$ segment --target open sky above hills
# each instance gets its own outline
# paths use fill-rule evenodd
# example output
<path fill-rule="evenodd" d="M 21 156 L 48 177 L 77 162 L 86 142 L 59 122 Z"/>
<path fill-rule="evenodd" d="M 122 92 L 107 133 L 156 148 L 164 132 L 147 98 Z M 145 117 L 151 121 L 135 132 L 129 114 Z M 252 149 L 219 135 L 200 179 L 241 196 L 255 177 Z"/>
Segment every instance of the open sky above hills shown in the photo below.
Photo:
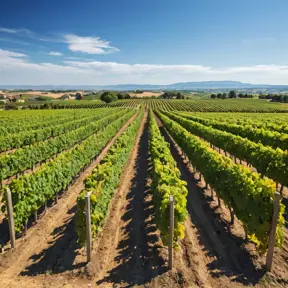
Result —
<path fill-rule="evenodd" d="M 130 83 L 135 84 L 168 84 L 177 82 L 200 81 L 234 80 L 260 84 L 288 84 L 288 55 L 287 51 L 288 39 L 288 4 L 286 0 L 271 1 L 267 0 L 217 1 L 211 0 L 195 1 L 187 0 L 179 1 L 157 0 L 137 1 L 133 0 L 89 1 L 40 1 L 2 0 L 1 4 L 0 35 L 0 85 L 85 84 L 101 85 Z"/>

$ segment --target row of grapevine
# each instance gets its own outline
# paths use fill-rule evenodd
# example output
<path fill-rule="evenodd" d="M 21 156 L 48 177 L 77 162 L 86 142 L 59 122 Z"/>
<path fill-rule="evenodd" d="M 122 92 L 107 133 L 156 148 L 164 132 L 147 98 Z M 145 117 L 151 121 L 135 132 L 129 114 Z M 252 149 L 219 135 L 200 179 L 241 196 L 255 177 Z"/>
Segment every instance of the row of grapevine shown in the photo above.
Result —
<path fill-rule="evenodd" d="M 35 124 L 39 122 L 48 121 L 55 119 L 60 119 L 64 117 L 68 117 L 70 113 L 71 116 L 71 109 L 69 112 L 68 110 L 63 113 L 59 113 L 58 111 L 46 110 L 37 111 L 23 110 L 16 110 L 18 111 L 11 110 L 13 111 L 10 110 L 6 111 L 1 111 L 0 116 L 0 122 L 1 126 L 6 124 L 10 124 L 12 126 L 17 126 L 17 124 L 26 125 L 31 125 Z M 81 111 L 80 109 L 79 112 Z"/>
<path fill-rule="evenodd" d="M 62 153 L 46 164 L 43 164 L 40 169 L 33 173 L 26 175 L 14 180 L 9 184 L 12 194 L 12 198 L 14 214 L 15 228 L 17 232 L 22 232 L 26 222 L 32 213 L 36 211 L 43 206 L 46 201 L 55 197 L 57 193 L 67 188 L 69 184 L 83 168 L 87 165 L 98 155 L 101 150 L 123 125 L 136 111 L 132 110 L 110 124 L 101 128 L 101 132 L 94 134 L 72 149 Z M 3 189 L 7 189 L 5 185 Z"/>
<path fill-rule="evenodd" d="M 140 106 L 143 102 L 141 104 L 141 99 L 139 102 L 139 99 L 133 99 L 129 100 L 121 100 L 114 102 L 108 103 L 108 104 L 101 102 L 103 103 L 93 103 L 91 100 L 91 103 L 79 104 L 69 104 L 68 100 L 67 103 L 63 104 L 60 104 L 56 107 L 59 109 L 75 109 L 90 108 L 88 109 L 103 108 L 115 107 L 124 108 L 136 108 Z"/>
<path fill-rule="evenodd" d="M 96 113 L 92 113 L 89 117 L 88 115 L 84 118 L 57 125 L 52 125 L 52 126 L 36 130 L 26 131 L 18 133 L 0 136 L 0 152 L 6 151 L 10 149 L 24 147 L 22 146 L 28 145 L 54 137 L 62 134 L 87 124 L 98 119 L 99 119 L 99 114 L 97 110 Z"/>
<path fill-rule="evenodd" d="M 268 240 L 272 216 L 273 216 L 273 202 L 276 185 L 272 180 L 265 178 L 261 179 L 259 174 L 251 172 L 248 168 L 234 164 L 230 158 L 221 155 L 208 146 L 209 145 L 190 133 L 179 124 L 160 112 L 156 112 L 169 132 L 188 157 L 194 167 L 204 176 L 206 183 L 208 183 L 224 201 L 227 206 L 234 211 L 235 215 L 241 220 L 250 239 L 256 243 L 260 252 L 266 251 L 268 244 Z M 280 215 L 277 227 L 277 232 L 276 241 L 278 246 L 282 245 L 283 241 L 283 234 L 282 227 L 284 224 L 284 205 L 281 204 Z"/>
<path fill-rule="evenodd" d="M 157 226 L 161 233 L 161 238 L 164 244 L 168 246 L 169 234 L 169 199 L 170 195 L 173 195 L 175 203 L 174 221 L 175 225 L 174 232 L 174 245 L 177 245 L 177 240 L 184 238 L 184 223 L 188 214 L 186 207 L 187 202 L 186 198 L 188 194 L 187 183 L 181 179 L 181 174 L 173 157 L 171 154 L 169 145 L 162 136 L 151 110 L 149 111 L 149 151 L 151 156 L 152 166 L 151 174 L 152 182 L 151 188 L 153 195 L 153 199 L 156 217 L 155 218 Z"/>
<path fill-rule="evenodd" d="M 284 124 L 283 121 L 288 119 L 288 114 L 284 113 L 270 113 L 266 114 L 260 113 L 239 113 L 241 112 L 236 113 L 226 112 L 228 113 L 216 112 L 211 112 L 213 113 L 208 112 L 204 114 L 209 118 L 217 118 L 219 117 L 228 121 L 229 120 L 235 121 L 235 119 L 237 119 L 243 121 L 248 121 L 251 123 L 256 123 L 254 122 L 261 124 L 262 122 L 265 123 L 274 124 L 272 123 Z M 200 117 L 202 113 L 196 112 L 195 111 L 195 115 L 200 115 Z"/>
<path fill-rule="evenodd" d="M 131 99 L 127 100 L 120 100 L 106 104 L 107 103 L 93 103 L 93 101 L 88 101 L 77 104 L 72 104 L 67 101 L 65 103 L 55 104 L 55 109 L 75 109 L 88 108 L 92 109 L 97 108 L 120 107 L 127 108 L 136 108 L 140 106 L 145 107 L 148 109 L 170 111 L 174 110 L 178 111 L 199 112 L 258 112 L 256 113 L 288 112 L 288 107 L 278 103 L 270 103 L 257 100 L 234 99 L 220 100 L 201 100 L 203 99 L 195 100 L 160 99 Z M 31 109 L 34 107 L 31 104 Z"/>
<path fill-rule="evenodd" d="M 130 124 L 125 132 L 119 136 L 105 157 L 101 162 L 85 180 L 85 187 L 81 192 L 77 199 L 77 204 L 76 227 L 80 244 L 83 246 L 86 240 L 85 209 L 85 196 L 88 191 L 92 191 L 91 198 L 91 229 L 93 239 L 100 232 L 108 212 L 109 204 L 114 194 L 115 189 L 118 187 L 123 168 L 127 162 L 132 148 L 133 148 L 137 133 L 139 129 L 142 118 L 143 118 L 144 110 L 142 109 L 134 121 Z"/>
<path fill-rule="evenodd" d="M 15 110 L 3 111 L 0 112 L 0 125 L 2 130 L 11 133 L 15 133 L 23 131 L 21 130 L 37 129 L 37 126 L 40 125 L 39 128 L 42 128 L 44 123 L 48 124 L 52 121 L 61 120 L 66 118 L 70 118 L 74 117 L 78 119 L 82 117 L 85 118 L 95 112 L 91 111 L 87 111 L 87 109 L 79 109 L 75 110 L 69 109 L 62 111 L 53 110 L 42 110 L 38 111 L 34 110 L 21 110 L 13 111 Z"/>
<path fill-rule="evenodd" d="M 178 111 L 205 112 L 265 112 L 288 112 L 288 107 L 279 104 L 262 102 L 257 100 L 243 100 L 243 99 L 219 101 L 209 100 L 180 100 L 168 99 L 138 99 L 140 105 L 141 102 L 148 108 L 155 110 L 159 110 L 170 111 L 174 110 Z"/>
<path fill-rule="evenodd" d="M 190 132 L 198 136 L 238 158 L 247 162 L 253 165 L 261 175 L 264 175 L 283 185 L 288 186 L 288 151 L 283 151 L 279 148 L 275 150 L 269 146 L 265 146 L 260 143 L 256 143 L 245 138 L 201 124 L 192 120 L 189 120 L 173 113 L 169 113 L 165 112 L 164 114 L 178 123 Z"/>
<path fill-rule="evenodd" d="M 14 133 L 20 133 L 25 131 L 42 129 L 46 127 L 52 127 L 56 125 L 62 124 L 84 118 L 88 116 L 87 113 L 77 113 L 77 114 L 72 112 L 68 115 L 64 117 L 59 117 L 60 115 L 57 117 L 51 119 L 46 117 L 44 119 L 40 119 L 35 123 L 29 123 L 28 121 L 28 124 L 22 121 L 16 115 L 15 119 L 18 120 L 14 124 L 10 121 L 2 125 L 1 124 L 0 131 L 1 135 L 8 135 Z M 91 116 L 91 111 L 90 114 Z M 55 113 L 54 114 L 56 117 Z"/>
<path fill-rule="evenodd" d="M 27 146 L 18 149 L 8 154 L 4 154 L 0 155 L 0 179 L 4 180 L 5 179 L 28 169 L 33 169 L 33 166 L 40 162 L 44 161 L 82 141 L 86 138 L 95 133 L 100 129 L 118 118 L 129 111 L 121 109 L 117 110 L 112 110 L 108 112 L 110 116 L 106 116 L 108 111 L 100 111 L 98 115 L 99 119 L 86 125 L 53 138 Z"/>
<path fill-rule="evenodd" d="M 280 133 L 276 131 L 272 131 L 264 129 L 255 128 L 248 126 L 239 125 L 231 123 L 220 122 L 212 120 L 207 120 L 201 117 L 191 115 L 186 113 L 176 112 L 180 115 L 186 118 L 214 128 L 232 133 L 248 139 L 257 143 L 259 142 L 265 145 L 270 146 L 274 148 L 280 148 L 283 150 L 288 150 L 288 134 Z"/>
<path fill-rule="evenodd" d="M 249 126 L 253 128 L 263 128 L 269 130 L 276 131 L 282 133 L 288 133 L 288 114 L 281 115 L 277 114 L 269 114 L 268 118 L 266 114 L 250 114 L 246 113 L 246 115 L 242 113 L 209 113 L 205 114 L 205 119 L 211 120 L 215 120 L 219 122 L 225 122 L 232 123 L 244 126 Z M 193 116 L 203 117 L 203 114 L 198 113 Z"/>

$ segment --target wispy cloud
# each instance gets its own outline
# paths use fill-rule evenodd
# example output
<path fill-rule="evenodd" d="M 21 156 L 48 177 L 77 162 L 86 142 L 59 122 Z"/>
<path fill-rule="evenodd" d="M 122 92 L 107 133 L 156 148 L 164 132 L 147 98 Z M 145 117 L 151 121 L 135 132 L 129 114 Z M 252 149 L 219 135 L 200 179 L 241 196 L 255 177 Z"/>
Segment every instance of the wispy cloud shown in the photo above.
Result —
<path fill-rule="evenodd" d="M 29 43 L 21 40 L 15 39 L 8 37 L 9 38 L 4 37 L 0 37 L 0 42 L 8 42 L 9 44 L 14 43 L 12 44 L 28 45 L 34 45 L 34 44 Z M 39 46 L 37 45 L 35 45 L 35 46 Z M 43 47 L 42 45 L 41 47 Z"/>
<path fill-rule="evenodd" d="M 17 33 L 17 30 L 15 29 L 6 28 L 0 27 L 0 32 L 9 33 Z"/>
<path fill-rule="evenodd" d="M 28 29 L 24 28 L 16 28 L 18 29 L 12 28 L 7 28 L 1 27 L 0 30 L 0 32 L 8 33 L 21 36 L 21 37 L 25 37 L 36 40 L 40 41 L 51 42 L 64 42 L 64 40 L 63 38 L 54 36 L 55 37 L 49 37 L 41 35 L 38 34 Z"/>
<path fill-rule="evenodd" d="M 36 34 L 32 31 L 28 29 L 24 28 L 17 28 L 19 29 L 12 28 L 0 27 L 0 32 L 9 33 L 14 33 L 12 34 L 21 33 L 26 34 L 26 35 L 31 37 Z"/>
<path fill-rule="evenodd" d="M 243 39 L 241 43 L 245 46 L 255 46 L 271 44 L 275 43 L 277 40 L 273 37 L 254 37 L 256 38 L 251 38 Z"/>
<path fill-rule="evenodd" d="M 64 43 L 68 44 L 68 48 L 70 51 L 91 54 L 107 54 L 119 51 L 119 49 L 110 45 L 110 42 L 104 40 L 99 37 L 89 36 L 80 36 L 75 34 L 55 35 L 51 37 L 44 35 L 40 35 L 28 29 L 24 28 L 15 29 L 10 28 L 0 27 L 0 32 L 9 33 L 20 34 L 31 39 L 48 42 L 53 42 Z M 52 55 L 55 56 L 60 56 L 58 55 Z"/>
<path fill-rule="evenodd" d="M 213 71 L 213 68 L 207 66 L 199 65 L 164 65 L 142 64 L 128 64 L 113 62 L 108 62 L 92 61 L 88 62 L 78 61 L 64 61 L 65 64 L 76 67 L 98 71 L 113 73 L 120 74 L 144 74 L 167 73 L 172 73 L 170 72 L 177 73 L 186 74 L 198 72 L 198 73 L 209 72 Z"/>
<path fill-rule="evenodd" d="M 19 53 L 7 50 L 0 49 L 0 56 L 1 70 L 8 72 L 6 73 L 1 81 L 2 83 L 6 74 L 9 78 L 9 71 L 13 75 L 25 78 L 26 76 L 32 82 L 34 77 L 39 78 L 43 80 L 47 76 L 47 72 L 50 76 L 62 74 L 63 75 L 74 75 L 80 72 L 84 72 L 86 71 L 78 68 L 65 65 L 58 65 L 50 63 L 34 63 L 29 61 L 26 54 Z M 11 78 L 11 80 L 17 82 L 21 81 L 21 79 L 15 79 Z"/>
<path fill-rule="evenodd" d="M 68 49 L 69 49 L 74 52 L 79 52 L 91 54 L 105 54 L 114 52 L 119 51 L 119 49 L 110 45 L 110 42 L 103 40 L 98 37 L 83 37 L 73 34 L 68 34 L 64 36 L 64 38 L 68 44 Z"/>
<path fill-rule="evenodd" d="M 62 56 L 63 54 L 59 52 L 54 51 L 50 51 L 52 52 L 47 53 L 47 55 L 54 56 Z"/>
<path fill-rule="evenodd" d="M 216 68 L 203 65 L 166 65 L 144 64 L 131 64 L 112 62 L 88 61 L 64 61 L 63 64 L 41 63 L 32 63 L 25 54 L 7 50 L 0 49 L 0 55 L 1 71 L 6 72 L 1 74 L 1 84 L 17 84 L 21 85 L 30 84 L 97 84 L 97 85 L 134 83 L 135 84 L 169 84 L 177 82 L 200 81 L 235 80 L 252 83 L 263 84 L 288 84 L 288 65 L 267 65 L 245 66 Z"/>
<path fill-rule="evenodd" d="M 11 58 L 26 57 L 27 55 L 20 53 L 7 50 L 0 49 L 0 59 L 3 60 Z"/>
<path fill-rule="evenodd" d="M 95 60 L 90 58 L 80 57 L 68 56 L 63 58 L 65 59 L 64 64 L 65 62 L 65 60 L 68 64 L 70 60 L 78 60 L 75 62 L 83 62 L 81 61 L 88 62 L 92 62 Z"/>

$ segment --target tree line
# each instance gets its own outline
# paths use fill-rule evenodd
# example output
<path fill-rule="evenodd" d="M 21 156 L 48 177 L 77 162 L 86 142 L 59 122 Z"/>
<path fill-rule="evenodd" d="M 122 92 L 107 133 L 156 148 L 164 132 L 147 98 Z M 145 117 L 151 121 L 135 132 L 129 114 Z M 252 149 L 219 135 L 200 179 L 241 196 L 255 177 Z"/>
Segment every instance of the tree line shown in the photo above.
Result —
<path fill-rule="evenodd" d="M 227 94 L 228 93 L 223 93 L 211 94 L 210 98 L 212 99 L 216 99 L 239 98 L 252 98 L 256 97 L 251 94 L 245 94 L 241 93 L 237 94 L 235 91 L 231 91 Z M 260 99 L 271 100 L 271 102 L 275 102 L 288 103 L 288 95 L 280 94 L 261 94 L 257 97 Z"/>
<path fill-rule="evenodd" d="M 255 97 L 251 94 L 246 94 L 248 93 L 244 94 L 240 93 L 238 95 L 235 91 L 231 91 L 227 94 L 228 93 L 223 93 L 211 94 L 210 98 L 213 99 L 224 99 L 231 98 L 229 99 L 236 98 L 251 98 Z"/>
<path fill-rule="evenodd" d="M 100 99 L 101 100 L 107 103 L 113 102 L 114 101 L 126 99 L 130 99 L 132 97 L 127 93 L 116 93 L 112 91 L 105 91 L 105 92 L 101 94 Z"/>
<path fill-rule="evenodd" d="M 101 100 L 107 103 L 109 103 L 115 101 L 124 99 L 128 99 L 133 98 L 127 93 L 125 93 L 121 92 L 117 93 L 113 91 L 105 91 L 105 92 L 101 94 L 100 99 Z M 168 99 L 185 99 L 185 96 L 180 92 L 171 91 L 167 91 L 160 95 L 159 98 Z M 154 98 L 156 97 L 152 97 L 150 98 Z"/>
<path fill-rule="evenodd" d="M 164 92 L 161 96 L 160 94 L 160 98 L 167 99 L 172 99 L 176 98 L 177 99 L 185 99 L 185 97 L 181 92 L 171 91 L 168 91 Z"/>
<path fill-rule="evenodd" d="M 275 102 L 288 103 L 288 95 L 284 95 L 280 94 L 281 95 L 273 94 L 261 94 L 263 95 L 259 95 L 259 99 L 272 100 L 270 101 Z"/>

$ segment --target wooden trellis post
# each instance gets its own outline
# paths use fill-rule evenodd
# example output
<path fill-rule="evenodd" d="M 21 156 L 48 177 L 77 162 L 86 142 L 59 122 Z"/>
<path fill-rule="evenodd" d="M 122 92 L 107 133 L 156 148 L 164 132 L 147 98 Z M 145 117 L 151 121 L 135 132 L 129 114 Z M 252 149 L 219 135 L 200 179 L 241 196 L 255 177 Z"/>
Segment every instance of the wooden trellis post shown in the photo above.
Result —
<path fill-rule="evenodd" d="M 273 215 L 270 232 L 268 246 L 268 250 L 266 260 L 266 267 L 268 271 L 272 271 L 273 256 L 276 239 L 276 230 L 279 217 L 279 213 L 280 203 L 281 196 L 279 192 L 275 192 L 275 198 L 273 204 Z"/>
<path fill-rule="evenodd" d="M 170 217 L 169 234 L 169 248 L 168 246 L 169 252 L 169 258 L 168 269 L 171 270 L 172 270 L 173 266 L 173 244 L 174 226 L 174 198 L 171 194 L 170 197 Z"/>
<path fill-rule="evenodd" d="M 11 247 L 12 249 L 16 248 L 16 244 L 15 229 L 14 222 L 13 207 L 11 191 L 9 187 L 8 187 L 6 191 L 7 208 L 8 214 L 9 232 L 10 233 Z"/>
<path fill-rule="evenodd" d="M 91 232 L 91 219 L 90 202 L 90 197 L 92 192 L 90 191 L 86 193 L 85 200 L 85 205 L 86 223 L 86 243 L 87 257 L 87 261 L 88 263 L 91 262 L 91 253 L 92 255 L 91 248 L 92 237 Z"/>

